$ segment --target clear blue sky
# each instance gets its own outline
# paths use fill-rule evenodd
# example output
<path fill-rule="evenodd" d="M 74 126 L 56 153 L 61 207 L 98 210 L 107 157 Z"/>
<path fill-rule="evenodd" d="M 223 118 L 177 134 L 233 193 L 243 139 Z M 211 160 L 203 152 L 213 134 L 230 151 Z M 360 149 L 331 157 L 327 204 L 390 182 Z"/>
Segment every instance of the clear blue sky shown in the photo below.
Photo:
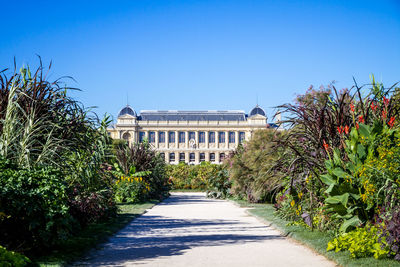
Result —
<path fill-rule="evenodd" d="M 273 106 L 292 101 L 295 95 L 304 92 L 311 84 L 318 86 L 336 80 L 338 88 L 351 87 L 353 75 L 360 83 L 367 83 L 371 73 L 388 85 L 400 80 L 400 0 L 367 1 L 154 1 L 9 1 L 1 0 L 0 68 L 11 67 L 15 56 L 18 65 L 27 64 L 35 67 L 38 62 L 36 54 L 40 55 L 45 63 L 53 62 L 51 78 L 67 75 L 73 76 L 77 82 L 70 81 L 69 85 L 81 88 L 78 98 L 87 106 L 96 106 L 99 114 L 110 113 L 115 117 L 121 107 L 126 104 L 126 95 L 129 94 L 129 102 L 137 111 L 143 109 L 213 110 L 241 109 L 247 112 L 256 104 L 257 94 L 259 103 L 271 116 Z"/>

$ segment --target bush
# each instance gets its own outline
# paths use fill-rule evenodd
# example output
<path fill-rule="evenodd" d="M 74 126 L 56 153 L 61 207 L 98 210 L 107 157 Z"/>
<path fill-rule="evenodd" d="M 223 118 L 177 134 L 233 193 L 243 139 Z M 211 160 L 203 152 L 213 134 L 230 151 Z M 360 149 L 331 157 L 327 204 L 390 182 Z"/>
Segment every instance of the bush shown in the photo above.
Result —
<path fill-rule="evenodd" d="M 131 146 L 125 143 L 120 142 L 114 146 L 114 150 L 116 158 L 113 171 L 115 182 L 121 181 L 122 177 L 132 178 L 141 176 L 143 180 L 143 184 L 147 192 L 138 198 L 143 200 L 151 198 L 160 200 L 168 194 L 169 188 L 168 177 L 166 174 L 166 166 L 165 162 L 151 147 L 147 141 L 140 143 L 136 143 Z M 127 184 L 121 183 L 121 186 L 117 186 L 121 200 L 129 196 L 128 195 L 122 196 L 122 191 L 129 188 L 133 190 L 136 186 L 136 182 L 132 182 L 133 184 Z M 136 199 L 138 195 L 134 193 L 135 197 L 131 196 L 132 200 Z M 139 182 L 138 187 L 143 186 Z"/>
<path fill-rule="evenodd" d="M 70 213 L 80 224 L 83 227 L 90 223 L 94 223 L 117 215 L 117 208 L 116 204 L 114 200 L 114 192 L 110 189 L 103 189 L 96 192 L 88 192 L 83 190 L 82 186 L 77 183 L 70 191 L 68 196 L 69 200 Z"/>
<path fill-rule="evenodd" d="M 73 222 L 72 218 L 69 214 L 68 201 L 66 190 L 67 188 L 60 171 L 49 167 L 37 167 L 31 170 L 21 169 L 16 166 L 11 164 L 6 160 L 0 158 L 0 213 L 5 214 L 0 222 L 0 239 L 2 244 L 12 249 L 25 250 L 43 246 L 47 247 L 52 245 L 60 239 L 66 239 L 70 233 Z"/>
<path fill-rule="evenodd" d="M 209 189 L 208 191 L 207 189 L 207 195 L 208 197 L 219 198 L 225 198 L 229 196 L 230 195 L 231 183 L 229 179 L 229 174 L 227 170 L 222 168 L 218 168 L 221 169 L 215 174 L 209 177 L 208 181 Z"/>
<path fill-rule="evenodd" d="M 149 198 L 150 188 L 149 184 L 144 181 L 142 177 L 129 177 L 123 176 L 118 180 L 116 181 L 115 188 L 115 198 L 117 202 L 121 203 L 125 202 L 138 203 L 142 202 Z"/>
<path fill-rule="evenodd" d="M 178 165 L 167 165 L 167 175 L 171 181 L 173 189 L 189 189 L 200 190 L 215 189 L 210 185 L 211 177 L 217 177 L 218 170 L 221 170 L 221 165 L 213 164 L 209 162 L 203 162 L 197 165 L 189 165 L 181 161 Z"/>
<path fill-rule="evenodd" d="M 384 258 L 388 256 L 389 250 L 386 245 L 382 247 L 380 240 L 380 234 L 377 227 L 373 226 L 365 226 L 367 227 L 359 228 L 351 232 L 343 234 L 329 242 L 327 247 L 327 251 L 334 250 L 337 252 L 344 250 L 349 250 L 351 257 L 356 258 L 367 257 L 372 256 L 377 259 Z"/>
<path fill-rule="evenodd" d="M 273 201 L 275 193 L 282 188 L 282 173 L 278 170 L 272 170 L 272 167 L 280 155 L 281 149 L 276 149 L 274 145 L 278 139 L 282 138 L 282 133 L 268 129 L 255 131 L 251 140 L 239 146 L 235 152 L 229 156 L 226 163 L 229 168 L 230 181 L 232 182 L 232 193 L 251 202 Z"/>
<path fill-rule="evenodd" d="M 20 254 L 15 252 L 9 251 L 5 248 L 1 246 L 0 247 L 0 266 L 5 267 L 22 267 L 28 265 L 31 261 L 26 257 Z"/>

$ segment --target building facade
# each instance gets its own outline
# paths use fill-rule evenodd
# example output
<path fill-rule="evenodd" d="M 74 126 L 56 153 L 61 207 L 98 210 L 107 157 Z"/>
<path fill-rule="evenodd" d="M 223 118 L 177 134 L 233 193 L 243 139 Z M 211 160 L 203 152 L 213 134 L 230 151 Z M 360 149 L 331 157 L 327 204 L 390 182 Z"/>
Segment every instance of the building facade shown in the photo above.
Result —
<path fill-rule="evenodd" d="M 138 115 L 129 105 L 120 110 L 118 115 L 117 122 L 113 127 L 108 129 L 110 136 L 114 139 L 123 139 L 130 143 L 141 142 L 146 139 L 160 154 L 168 163 L 175 164 L 181 162 L 185 162 L 189 164 L 198 164 L 203 161 L 209 161 L 215 163 L 219 163 L 242 142 L 251 138 L 254 130 L 263 129 L 270 127 L 277 127 L 276 124 L 268 124 L 266 115 L 264 110 L 257 105 L 248 115 L 243 111 L 154 111 L 148 110 L 142 111 Z"/>

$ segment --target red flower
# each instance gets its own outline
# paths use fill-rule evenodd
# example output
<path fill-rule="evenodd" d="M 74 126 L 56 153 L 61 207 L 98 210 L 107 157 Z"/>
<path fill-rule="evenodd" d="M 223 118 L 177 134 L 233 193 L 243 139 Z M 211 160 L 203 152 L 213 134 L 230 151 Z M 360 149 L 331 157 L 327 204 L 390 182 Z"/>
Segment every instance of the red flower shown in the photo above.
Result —
<path fill-rule="evenodd" d="M 360 116 L 358 119 L 360 123 L 365 123 L 365 121 L 363 117 L 364 116 Z"/>
<path fill-rule="evenodd" d="M 346 135 L 349 133 L 349 126 L 346 125 L 344 128 L 344 131 Z"/>
<path fill-rule="evenodd" d="M 377 105 L 373 102 L 372 101 L 370 106 L 373 111 L 375 111 L 377 109 Z"/>
<path fill-rule="evenodd" d="M 395 117 L 391 117 L 388 123 L 388 124 L 390 127 L 391 129 L 393 126 L 395 121 Z"/>
<path fill-rule="evenodd" d="M 382 110 L 382 118 L 385 120 L 387 117 L 387 111 L 386 110 Z"/>
<path fill-rule="evenodd" d="M 323 146 L 326 151 L 328 151 L 329 147 L 329 144 L 326 143 L 324 139 L 323 141 Z"/>
<path fill-rule="evenodd" d="M 358 131 L 359 127 L 359 124 L 357 122 L 356 124 L 356 128 Z"/>
<path fill-rule="evenodd" d="M 355 110 L 355 107 L 353 103 L 350 103 L 350 107 L 352 112 L 356 111 Z"/>
<path fill-rule="evenodd" d="M 385 106 L 388 106 L 390 100 L 385 97 L 383 97 L 383 102 Z"/>
<path fill-rule="evenodd" d="M 337 129 L 339 134 L 342 134 L 343 130 L 342 126 L 339 127 L 338 125 Z"/>

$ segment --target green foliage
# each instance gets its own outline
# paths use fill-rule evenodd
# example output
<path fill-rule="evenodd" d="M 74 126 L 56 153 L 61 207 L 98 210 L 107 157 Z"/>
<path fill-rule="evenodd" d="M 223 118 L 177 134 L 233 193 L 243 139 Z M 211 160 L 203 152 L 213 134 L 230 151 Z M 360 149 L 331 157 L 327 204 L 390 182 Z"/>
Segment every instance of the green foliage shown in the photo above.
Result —
<path fill-rule="evenodd" d="M 207 190 L 207 195 L 208 197 L 219 198 L 225 198 L 229 196 L 230 195 L 231 183 L 229 179 L 229 174 L 227 170 L 225 169 L 221 169 L 215 174 L 209 176 L 208 180 L 209 190 Z"/>
<path fill-rule="evenodd" d="M 51 246 L 59 240 L 67 238 L 70 232 L 73 221 L 69 213 L 68 202 L 66 191 L 67 187 L 61 172 L 50 167 L 37 167 L 30 170 L 18 168 L 17 166 L 11 164 L 6 160 L 0 158 L 0 212 L 7 216 L 0 221 L 0 238 L 1 242 L 11 248 L 17 248 L 20 250 L 25 250 L 43 246 Z"/>
<path fill-rule="evenodd" d="M 136 202 L 151 198 L 154 199 L 161 199 L 168 194 L 169 186 L 166 171 L 166 165 L 163 159 L 153 150 L 148 142 L 143 142 L 131 145 L 130 147 L 127 143 L 120 143 L 114 146 L 115 160 L 113 174 L 117 184 L 114 188 L 118 191 L 117 196 L 119 202 L 130 201 Z M 138 182 L 134 178 L 141 177 L 142 181 Z M 135 180 L 131 182 L 127 181 Z"/>
<path fill-rule="evenodd" d="M 253 133 L 252 139 L 244 144 L 239 146 L 235 153 L 228 158 L 226 164 L 229 169 L 230 180 L 232 183 L 232 194 L 237 195 L 242 198 L 245 198 L 252 202 L 272 201 L 274 193 L 283 187 L 282 181 L 283 175 L 279 170 L 272 170 L 282 150 L 275 147 L 275 143 L 282 137 L 282 133 L 272 130 L 266 129 L 264 130 L 258 130 Z"/>
<path fill-rule="evenodd" d="M 217 174 L 221 167 L 220 165 L 213 164 L 209 162 L 203 162 L 198 165 L 189 165 L 182 162 L 176 165 L 167 165 L 167 175 L 172 183 L 172 189 L 190 189 L 201 190 L 214 189 L 214 187 L 209 184 L 212 178 L 213 177 L 217 177 Z"/>
<path fill-rule="evenodd" d="M 380 239 L 379 241 L 380 234 L 377 227 L 373 226 L 367 226 L 362 228 L 358 228 L 355 230 L 348 233 L 344 233 L 338 237 L 330 241 L 327 246 L 327 251 L 334 250 L 337 252 L 347 250 L 350 252 L 351 257 L 356 258 L 367 257 L 372 256 L 376 259 L 386 258 L 390 250 L 386 246 L 381 244 Z"/>
<path fill-rule="evenodd" d="M 0 266 L 5 267 L 22 267 L 28 265 L 31 261 L 26 257 L 18 253 L 12 251 L 8 251 L 5 247 L 0 246 Z"/>
<path fill-rule="evenodd" d="M 118 203 L 122 203 L 126 202 L 133 203 L 139 203 L 145 201 L 149 196 L 150 187 L 148 183 L 144 181 L 142 177 L 134 176 L 121 176 L 120 180 L 117 180 L 114 188 L 115 194 L 115 198 Z"/>

